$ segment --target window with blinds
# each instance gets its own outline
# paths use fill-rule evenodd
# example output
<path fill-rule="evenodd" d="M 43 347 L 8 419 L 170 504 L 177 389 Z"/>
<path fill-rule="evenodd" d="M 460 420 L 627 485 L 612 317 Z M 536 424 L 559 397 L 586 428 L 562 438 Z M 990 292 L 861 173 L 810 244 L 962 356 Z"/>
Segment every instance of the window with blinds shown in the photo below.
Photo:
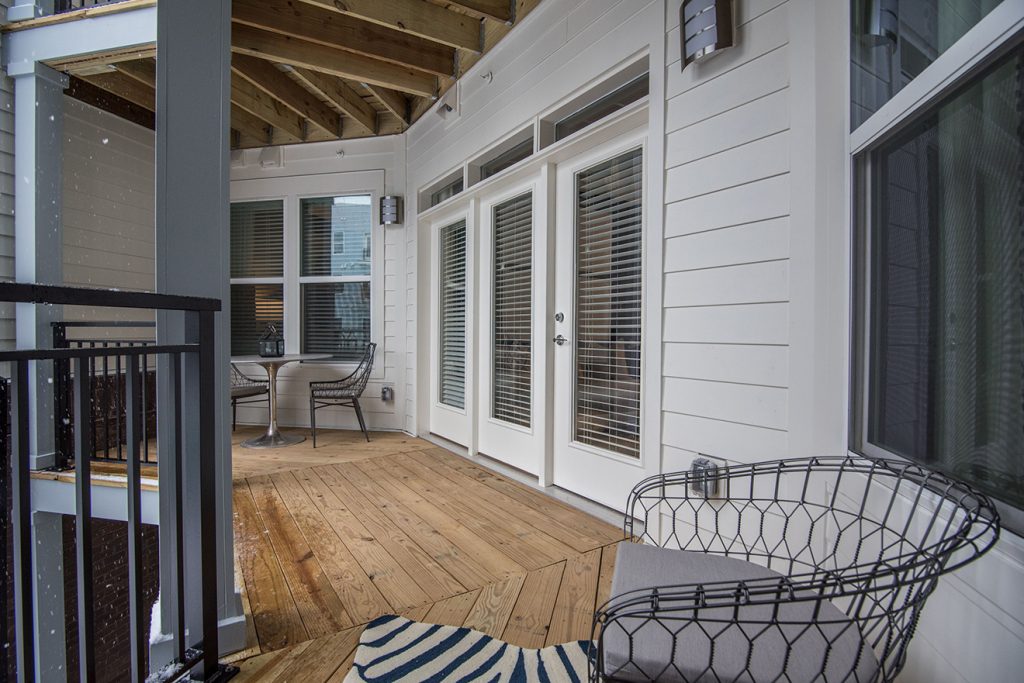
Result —
<path fill-rule="evenodd" d="M 528 428 L 531 423 L 532 391 L 532 194 L 528 193 L 497 205 L 493 210 L 494 240 L 493 267 L 493 331 L 492 418 Z"/>
<path fill-rule="evenodd" d="M 575 260 L 575 337 L 574 438 L 577 442 L 631 457 L 639 457 L 642 284 L 642 150 L 637 148 L 577 174 L 575 191 L 576 211 Z"/>
<path fill-rule="evenodd" d="M 372 245 L 372 197 L 368 194 L 327 197 L 304 198 L 300 202 L 300 275 L 301 336 L 300 345 L 302 353 L 326 353 L 341 361 L 359 361 L 371 337 L 371 297 L 370 292 Z"/>
<path fill-rule="evenodd" d="M 460 409 L 465 409 L 466 363 L 466 221 L 461 221 L 443 228 L 439 232 L 439 306 L 440 310 L 439 341 L 439 403 Z"/>
<path fill-rule="evenodd" d="M 284 313 L 283 290 L 284 258 L 283 253 L 284 213 L 282 200 L 239 202 L 231 204 L 231 305 L 230 314 L 232 355 L 252 355 L 257 353 L 259 339 L 268 324 L 274 324 L 279 330 L 283 328 Z"/>

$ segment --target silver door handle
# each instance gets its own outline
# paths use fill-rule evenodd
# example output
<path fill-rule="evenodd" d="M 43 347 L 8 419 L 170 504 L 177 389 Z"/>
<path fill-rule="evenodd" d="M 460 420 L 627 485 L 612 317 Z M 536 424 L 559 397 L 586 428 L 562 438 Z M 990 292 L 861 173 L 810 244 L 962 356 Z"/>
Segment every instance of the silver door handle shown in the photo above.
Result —
<path fill-rule="evenodd" d="M 564 345 L 568 340 L 562 335 L 560 334 L 553 339 L 554 343 L 560 346 Z"/>

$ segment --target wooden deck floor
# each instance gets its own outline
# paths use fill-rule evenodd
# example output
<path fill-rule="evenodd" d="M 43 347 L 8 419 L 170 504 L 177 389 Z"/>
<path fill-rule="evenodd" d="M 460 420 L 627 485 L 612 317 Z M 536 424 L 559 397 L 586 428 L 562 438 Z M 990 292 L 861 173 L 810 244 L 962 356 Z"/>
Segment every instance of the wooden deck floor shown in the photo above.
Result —
<path fill-rule="evenodd" d="M 352 432 L 326 432 L 315 452 L 308 443 L 277 451 L 235 450 L 234 506 L 237 565 L 248 620 L 250 647 L 237 657 L 243 681 L 341 681 L 348 670 L 363 625 L 382 614 L 396 613 L 427 622 L 469 626 L 521 646 L 536 647 L 589 637 L 594 604 L 607 598 L 620 530 L 554 499 L 418 439 L 395 434 L 374 434 L 370 445 Z M 239 429 L 235 442 L 255 432 Z"/>

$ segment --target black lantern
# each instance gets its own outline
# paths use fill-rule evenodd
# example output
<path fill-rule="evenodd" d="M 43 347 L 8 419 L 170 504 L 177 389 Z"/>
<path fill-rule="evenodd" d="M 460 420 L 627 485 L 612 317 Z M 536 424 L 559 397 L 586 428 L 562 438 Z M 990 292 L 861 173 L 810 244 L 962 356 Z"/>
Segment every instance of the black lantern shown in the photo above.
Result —
<path fill-rule="evenodd" d="M 278 331 L 274 324 L 268 324 L 265 329 L 259 340 L 258 352 L 260 357 L 280 357 L 284 355 L 285 349 L 284 338 Z"/>

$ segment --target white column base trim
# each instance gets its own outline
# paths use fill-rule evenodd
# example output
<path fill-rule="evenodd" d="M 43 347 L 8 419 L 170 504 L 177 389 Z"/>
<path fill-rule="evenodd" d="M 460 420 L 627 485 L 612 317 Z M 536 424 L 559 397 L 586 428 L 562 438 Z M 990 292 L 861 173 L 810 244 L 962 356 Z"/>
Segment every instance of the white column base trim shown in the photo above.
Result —
<path fill-rule="evenodd" d="M 218 637 L 220 645 L 220 657 L 242 650 L 246 647 L 246 626 L 245 615 L 243 614 L 222 619 L 218 621 Z M 175 658 L 177 648 L 172 634 L 159 633 L 152 636 L 150 644 L 150 667 L 151 673 L 155 673 L 154 666 L 168 662 Z"/>

